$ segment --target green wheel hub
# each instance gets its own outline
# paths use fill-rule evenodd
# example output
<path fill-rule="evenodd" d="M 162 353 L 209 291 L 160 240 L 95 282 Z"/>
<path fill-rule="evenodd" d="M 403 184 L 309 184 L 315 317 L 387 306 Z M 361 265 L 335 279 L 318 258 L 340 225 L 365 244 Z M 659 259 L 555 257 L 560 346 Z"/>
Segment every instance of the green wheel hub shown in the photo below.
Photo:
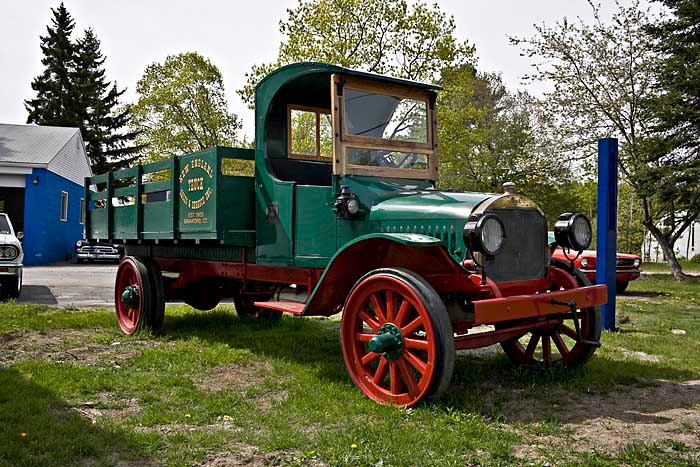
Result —
<path fill-rule="evenodd" d="M 398 360 L 402 355 L 404 351 L 404 338 L 399 328 L 392 323 L 385 323 L 380 328 L 376 336 L 375 336 L 369 341 L 368 346 L 370 351 L 383 354 L 388 360 Z"/>
<path fill-rule="evenodd" d="M 138 287 L 132 285 L 125 288 L 121 296 L 121 299 L 124 305 L 130 308 L 134 308 L 137 304 L 139 295 Z"/>

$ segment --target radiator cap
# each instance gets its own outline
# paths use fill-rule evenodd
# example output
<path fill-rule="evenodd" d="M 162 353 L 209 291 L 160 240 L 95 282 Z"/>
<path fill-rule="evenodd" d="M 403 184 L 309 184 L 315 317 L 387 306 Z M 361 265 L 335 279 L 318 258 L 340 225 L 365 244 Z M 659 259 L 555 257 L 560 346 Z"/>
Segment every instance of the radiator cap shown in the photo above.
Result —
<path fill-rule="evenodd" d="M 512 195 L 517 193 L 517 191 L 515 183 L 508 181 L 510 182 L 507 182 L 503 183 L 502 188 L 503 186 L 504 193 Z"/>

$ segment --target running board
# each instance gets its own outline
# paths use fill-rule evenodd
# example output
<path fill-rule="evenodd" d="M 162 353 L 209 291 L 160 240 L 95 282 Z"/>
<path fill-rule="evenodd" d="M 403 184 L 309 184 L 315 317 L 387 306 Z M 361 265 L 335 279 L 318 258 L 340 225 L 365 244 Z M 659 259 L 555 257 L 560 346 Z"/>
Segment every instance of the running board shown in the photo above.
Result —
<path fill-rule="evenodd" d="M 254 305 L 261 308 L 269 309 L 279 311 L 290 314 L 296 316 L 301 316 L 303 312 L 305 305 L 304 303 L 293 302 L 285 301 L 265 301 L 261 302 L 254 302 Z"/>

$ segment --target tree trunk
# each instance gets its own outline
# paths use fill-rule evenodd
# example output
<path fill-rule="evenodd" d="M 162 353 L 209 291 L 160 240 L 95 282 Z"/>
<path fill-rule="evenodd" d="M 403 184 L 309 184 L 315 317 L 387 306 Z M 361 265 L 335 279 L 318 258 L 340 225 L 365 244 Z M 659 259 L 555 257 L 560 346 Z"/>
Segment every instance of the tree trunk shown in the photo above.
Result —
<path fill-rule="evenodd" d="M 682 268 L 677 258 L 673 249 L 673 244 L 670 243 L 670 239 L 663 235 L 658 235 L 653 229 L 651 232 L 654 237 L 657 241 L 663 252 L 673 276 L 677 280 L 684 280 L 690 277 L 682 271 Z"/>

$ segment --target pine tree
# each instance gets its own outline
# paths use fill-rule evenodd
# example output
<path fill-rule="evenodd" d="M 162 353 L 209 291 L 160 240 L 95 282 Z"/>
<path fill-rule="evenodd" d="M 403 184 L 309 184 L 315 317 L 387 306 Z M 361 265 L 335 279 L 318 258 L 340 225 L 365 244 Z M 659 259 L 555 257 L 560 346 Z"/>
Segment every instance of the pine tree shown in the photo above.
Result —
<path fill-rule="evenodd" d="M 119 99 L 126 90 L 119 90 L 117 84 L 107 81 L 104 68 L 105 58 L 101 53 L 99 41 L 91 29 L 87 29 L 83 37 L 77 40 L 76 63 L 72 81 L 78 98 L 74 101 L 75 112 L 80 118 L 83 137 L 88 155 L 95 173 L 102 173 L 129 165 L 133 160 L 140 147 L 131 145 L 137 134 L 126 130 L 131 116 L 127 108 L 119 109 Z"/>
<path fill-rule="evenodd" d="M 104 65 L 105 59 L 100 49 L 100 43 L 92 29 L 87 29 L 83 37 L 74 42 L 70 37 L 76 24 L 62 2 L 59 7 L 52 10 L 53 16 L 51 25 L 47 27 L 47 35 L 41 37 L 42 63 L 45 67 L 44 71 L 32 81 L 32 87 L 37 93 L 36 98 L 25 101 L 25 106 L 29 114 L 27 122 L 42 125 L 80 127 L 93 172 L 102 173 L 129 165 L 141 147 L 133 143 L 137 134 L 128 130 L 130 114 L 126 107 L 120 109 L 119 99 L 125 91 L 106 79 Z"/>
<path fill-rule="evenodd" d="M 71 37 L 75 24 L 73 19 L 62 2 L 59 7 L 51 10 L 53 14 L 52 23 L 47 29 L 47 36 L 41 36 L 42 63 L 45 67 L 44 71 L 32 81 L 31 87 L 37 94 L 36 98 L 25 101 L 25 107 L 29 113 L 27 123 L 72 127 L 79 126 L 79 120 L 74 111 L 74 90 L 72 84 L 72 75 L 75 63 L 76 49 Z"/>

